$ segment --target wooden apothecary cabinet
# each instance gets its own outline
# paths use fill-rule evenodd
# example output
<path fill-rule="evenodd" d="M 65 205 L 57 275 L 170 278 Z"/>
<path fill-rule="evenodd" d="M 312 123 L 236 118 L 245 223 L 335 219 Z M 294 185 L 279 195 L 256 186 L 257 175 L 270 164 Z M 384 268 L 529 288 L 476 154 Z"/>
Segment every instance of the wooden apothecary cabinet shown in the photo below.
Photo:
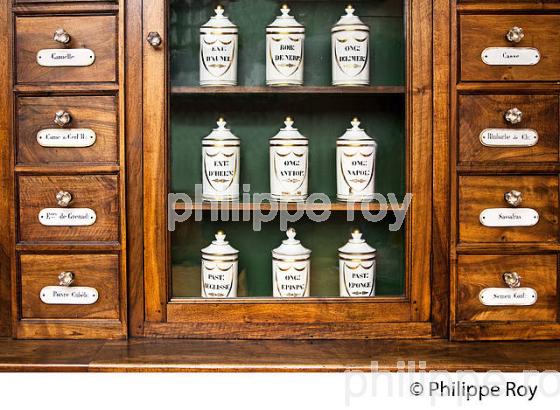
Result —
<path fill-rule="evenodd" d="M 370 86 L 336 87 L 331 85 L 331 27 L 344 13 L 344 2 L 295 0 L 290 5 L 293 16 L 305 26 L 304 85 L 288 87 L 265 87 L 265 28 L 277 16 L 279 4 L 270 0 L 224 2 L 225 14 L 238 26 L 237 86 L 209 87 L 199 86 L 199 28 L 213 15 L 216 1 L 136 0 L 73 2 L 15 0 L 0 11 L 2 33 L 10 42 L 1 53 L 0 104 L 6 114 L 0 118 L 1 180 L 0 214 L 4 228 L 0 234 L 0 334 L 20 338 L 117 338 L 136 337 L 265 339 L 452 339 L 456 340 L 557 339 L 560 335 L 558 320 L 558 237 L 560 47 L 554 29 L 560 21 L 560 5 L 555 2 L 494 2 L 423 0 L 356 2 L 356 13 L 370 28 Z M 377 143 L 376 192 L 393 195 L 398 204 L 372 203 L 349 205 L 356 219 L 347 221 L 347 204 L 332 200 L 328 205 L 305 204 L 299 209 L 331 212 L 327 220 L 315 223 L 308 214 L 291 224 L 311 252 L 310 298 L 272 298 L 271 250 L 283 239 L 279 216 L 253 230 L 255 215 L 276 211 L 275 204 L 247 199 L 227 205 L 220 220 L 213 220 L 211 204 L 195 200 L 196 185 L 202 183 L 201 140 L 214 126 L 216 119 L 223 116 L 241 142 L 240 177 L 248 194 L 268 192 L 268 143 L 289 115 L 309 141 L 309 190 L 336 198 L 335 144 L 355 116 Z M 239 252 L 239 285 L 236 299 L 205 299 L 200 297 L 200 252 L 221 228 Z M 339 298 L 338 250 L 357 226 L 376 251 L 376 295 L 362 298 Z M 95 298 L 80 302 L 44 302 L 43 291 L 55 286 L 72 301 L 72 289 L 93 289 Z M 526 290 L 534 301 L 496 304 L 489 299 L 516 297 L 516 289 Z M 389 226 L 400 217 L 398 208 L 407 204 L 406 192 L 413 195 L 401 229 L 393 232 Z M 388 213 L 382 221 L 368 221 L 361 210 Z M 175 202 L 169 193 L 191 194 L 193 201 Z M 167 223 L 174 218 L 183 220 L 170 230 Z M 234 221 L 240 211 L 252 218 Z"/>

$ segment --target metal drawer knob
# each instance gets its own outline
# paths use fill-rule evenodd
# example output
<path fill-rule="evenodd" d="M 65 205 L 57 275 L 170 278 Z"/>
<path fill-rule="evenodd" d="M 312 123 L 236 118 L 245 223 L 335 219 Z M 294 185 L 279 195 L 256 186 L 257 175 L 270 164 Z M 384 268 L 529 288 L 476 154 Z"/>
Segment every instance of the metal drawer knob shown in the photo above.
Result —
<path fill-rule="evenodd" d="M 521 122 L 523 118 L 523 114 L 521 110 L 520 110 L 516 107 L 514 107 L 505 112 L 504 117 L 506 121 L 507 122 L 513 125 L 517 124 Z"/>
<path fill-rule="evenodd" d="M 162 39 L 159 33 L 157 32 L 149 32 L 146 39 L 149 44 L 153 47 L 155 48 L 159 47 L 162 43 Z"/>
<path fill-rule="evenodd" d="M 521 204 L 523 200 L 521 192 L 516 190 L 512 190 L 504 194 L 504 198 L 507 203 L 511 206 L 513 207 L 517 207 Z"/>
<path fill-rule="evenodd" d="M 524 32 L 522 28 L 515 26 L 510 29 L 506 35 L 507 40 L 510 42 L 515 43 L 519 43 L 524 37 Z"/>
<path fill-rule="evenodd" d="M 69 271 L 63 271 L 65 272 L 61 272 L 58 276 L 59 281 L 59 285 L 67 287 L 71 285 L 74 281 L 74 273 Z"/>
<path fill-rule="evenodd" d="M 67 207 L 70 203 L 72 200 L 72 196 L 69 192 L 63 191 L 59 191 L 56 196 L 57 204 L 61 207 Z"/>
<path fill-rule="evenodd" d="M 68 44 L 71 40 L 71 36 L 62 28 L 58 28 L 55 32 L 53 38 L 56 41 L 62 44 Z"/>
<path fill-rule="evenodd" d="M 72 117 L 71 116 L 68 112 L 64 111 L 57 111 L 55 114 L 54 123 L 59 126 L 63 127 L 67 125 L 72 121 Z"/>
<path fill-rule="evenodd" d="M 506 272 L 504 273 L 503 274 L 503 279 L 505 284 L 510 288 L 519 288 L 521 285 L 521 276 L 516 272 Z"/>

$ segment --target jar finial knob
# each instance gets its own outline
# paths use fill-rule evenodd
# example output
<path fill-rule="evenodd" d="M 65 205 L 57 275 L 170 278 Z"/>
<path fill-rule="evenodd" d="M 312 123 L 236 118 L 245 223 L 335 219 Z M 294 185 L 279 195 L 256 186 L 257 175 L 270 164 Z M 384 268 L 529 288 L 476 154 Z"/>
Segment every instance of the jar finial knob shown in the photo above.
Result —
<path fill-rule="evenodd" d="M 221 16 L 223 15 L 224 11 L 224 10 L 223 6 L 219 5 L 218 4 L 214 10 L 216 14 L 216 15 Z"/>
<path fill-rule="evenodd" d="M 290 9 L 288 5 L 284 3 L 284 5 L 283 3 L 280 10 L 281 10 L 283 16 L 287 16 L 290 11 Z"/>
<path fill-rule="evenodd" d="M 284 122 L 284 123 L 286 126 L 286 128 L 291 129 L 293 124 L 294 124 L 293 118 L 291 116 L 287 116 Z"/>
<path fill-rule="evenodd" d="M 287 237 L 291 240 L 293 240 L 295 238 L 296 234 L 296 230 L 294 228 L 290 228 L 286 231 Z"/>
<path fill-rule="evenodd" d="M 354 129 L 358 129 L 360 124 L 361 124 L 361 123 L 357 117 L 354 117 L 351 122 L 351 126 L 352 125 Z"/>
<path fill-rule="evenodd" d="M 222 242 L 224 241 L 226 236 L 223 230 L 218 230 L 215 235 L 215 237 L 218 242 Z"/>
<path fill-rule="evenodd" d="M 355 240 L 360 240 L 362 238 L 362 234 L 359 229 L 354 229 L 352 232 L 352 238 Z"/>
<path fill-rule="evenodd" d="M 223 117 L 219 117 L 217 121 L 217 126 L 218 124 L 219 129 L 225 129 L 225 127 L 227 123 Z"/>
<path fill-rule="evenodd" d="M 345 10 L 347 13 L 347 15 L 353 15 L 353 14 L 355 10 L 351 4 L 348 4 L 345 9 Z"/>

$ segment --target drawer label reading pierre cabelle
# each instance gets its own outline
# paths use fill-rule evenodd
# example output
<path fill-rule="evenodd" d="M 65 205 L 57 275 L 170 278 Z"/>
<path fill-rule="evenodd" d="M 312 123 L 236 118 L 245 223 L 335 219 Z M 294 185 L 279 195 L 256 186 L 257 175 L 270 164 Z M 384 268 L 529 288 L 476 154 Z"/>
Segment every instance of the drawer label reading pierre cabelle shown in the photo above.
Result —
<path fill-rule="evenodd" d="M 529 306 L 535 304 L 537 300 L 537 293 L 535 289 L 526 287 L 521 288 L 486 288 L 481 290 L 479 294 L 479 299 L 482 304 L 488 306 Z"/>
<path fill-rule="evenodd" d="M 85 48 L 78 48 L 74 49 L 44 49 L 37 51 L 36 60 L 40 66 L 49 67 L 84 67 L 92 65 L 95 60 L 95 54 L 92 50 Z"/>
<path fill-rule="evenodd" d="M 37 141 L 42 147 L 63 148 L 80 148 L 92 146 L 96 140 L 96 133 L 90 129 L 75 128 L 73 129 L 46 129 L 40 130 L 37 134 Z"/>
<path fill-rule="evenodd" d="M 44 208 L 39 212 L 38 217 L 40 223 L 45 226 L 88 226 L 93 225 L 96 221 L 96 213 L 92 209 L 86 208 Z"/>
<path fill-rule="evenodd" d="M 529 129 L 511 129 L 489 128 L 483 130 L 480 134 L 479 138 L 482 145 L 490 147 L 530 147 L 536 145 L 539 139 L 538 134 L 535 130 Z"/>
<path fill-rule="evenodd" d="M 490 47 L 483 50 L 481 54 L 482 61 L 486 64 L 492 66 L 528 66 L 535 65 L 540 62 L 541 56 L 539 50 L 535 48 L 527 47 Z"/>
<path fill-rule="evenodd" d="M 88 305 L 96 303 L 99 296 L 98 292 L 95 288 L 74 286 L 66 287 L 68 286 L 46 286 L 40 290 L 40 298 L 43 303 L 48 304 L 80 305 Z"/>
<path fill-rule="evenodd" d="M 539 220 L 539 215 L 537 211 L 531 208 L 489 208 L 483 210 L 480 214 L 479 218 L 481 224 L 487 227 L 528 227 L 536 225 Z"/>

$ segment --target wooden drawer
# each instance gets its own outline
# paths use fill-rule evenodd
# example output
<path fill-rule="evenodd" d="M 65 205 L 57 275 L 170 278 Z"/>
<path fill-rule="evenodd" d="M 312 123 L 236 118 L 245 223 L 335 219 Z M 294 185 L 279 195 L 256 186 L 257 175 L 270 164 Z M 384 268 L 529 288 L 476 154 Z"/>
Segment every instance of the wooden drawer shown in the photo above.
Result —
<path fill-rule="evenodd" d="M 17 83 L 60 83 L 83 82 L 115 82 L 117 78 L 117 16 L 50 16 L 48 17 L 16 17 L 16 58 L 17 70 L 16 77 Z M 95 59 L 93 64 L 83 67 L 43 67 L 37 63 L 37 52 L 44 49 L 62 49 L 64 48 L 86 48 L 92 50 L 95 54 Z M 53 36 L 58 28 L 63 28 L 72 38 L 66 46 L 54 41 Z"/>
<path fill-rule="evenodd" d="M 119 241 L 118 178 L 113 175 L 101 175 L 99 176 L 22 176 L 18 177 L 19 193 L 19 240 L 25 242 L 82 241 Z M 89 226 L 45 226 L 39 222 L 39 212 L 45 208 L 58 208 L 56 196 L 59 191 L 68 191 L 72 196 L 72 200 L 68 208 L 90 208 L 96 213 L 96 222 Z"/>
<path fill-rule="evenodd" d="M 518 322 L 522 321 L 553 322 L 557 320 L 558 305 L 557 292 L 557 277 L 558 261 L 556 255 L 460 255 L 458 259 L 458 282 L 457 317 L 458 321 L 497 321 Z M 537 302 L 530 306 L 485 306 L 479 299 L 480 292 L 486 288 L 506 288 L 502 275 L 506 272 L 517 272 L 521 277 L 521 287 L 533 288 L 537 293 Z"/>
<path fill-rule="evenodd" d="M 460 95 L 459 100 L 459 162 L 500 163 L 559 162 L 559 98 L 555 95 Z M 505 136 L 504 130 L 518 130 L 527 129 L 536 131 L 538 135 L 538 142 L 532 146 L 511 146 L 511 142 L 505 139 L 497 141 L 502 141 L 510 146 L 500 146 L 496 143 L 483 142 L 488 138 L 497 135 L 496 131 L 488 131 L 492 129 L 500 129 L 500 135 Z M 509 109 L 518 108 L 522 113 L 521 123 L 513 124 L 506 122 L 504 115 Z M 527 141 L 533 141 L 526 132 Z M 514 135 L 510 133 L 506 136 L 510 138 Z M 486 130 L 485 135 L 480 134 Z"/>
<path fill-rule="evenodd" d="M 118 157 L 117 98 L 113 96 L 70 96 L 48 97 L 17 97 L 17 162 L 31 164 L 68 163 L 117 163 Z M 62 147 L 42 146 L 39 142 L 38 132 L 47 129 L 67 130 L 82 129 L 87 129 L 95 132 L 95 141 L 92 145 L 85 147 Z M 55 112 L 64 111 L 70 114 L 71 122 L 63 128 L 54 123 Z"/>
<path fill-rule="evenodd" d="M 558 177 L 541 175 L 529 176 L 514 176 L 459 176 L 459 239 L 463 242 L 558 242 Z M 483 210 L 490 208 L 511 208 L 504 199 L 504 194 L 513 190 L 521 192 L 523 200 L 520 208 L 531 208 L 537 211 L 540 219 L 536 225 L 525 227 L 486 227 L 480 221 L 480 215 Z"/>
<path fill-rule="evenodd" d="M 119 319 L 119 305 L 118 256 L 110 254 L 106 255 L 94 254 L 54 255 L 32 254 L 22 254 L 19 259 L 21 280 L 21 319 Z M 95 303 L 87 305 L 46 304 L 41 300 L 40 295 L 42 289 L 47 286 L 59 286 L 58 274 L 65 271 L 73 272 L 74 278 L 73 287 L 91 287 L 97 290 L 98 298 Z"/>
<path fill-rule="evenodd" d="M 558 27 L 560 27 L 560 15 L 496 15 L 460 15 L 460 77 L 462 81 L 553 81 L 560 80 L 560 44 L 557 40 Z M 485 64 L 480 56 L 487 47 L 532 47 L 538 49 L 541 57 L 537 64 L 524 66 L 493 66 Z M 510 43 L 505 36 L 512 27 L 519 27 L 523 29 L 524 37 L 519 43 Z"/>

